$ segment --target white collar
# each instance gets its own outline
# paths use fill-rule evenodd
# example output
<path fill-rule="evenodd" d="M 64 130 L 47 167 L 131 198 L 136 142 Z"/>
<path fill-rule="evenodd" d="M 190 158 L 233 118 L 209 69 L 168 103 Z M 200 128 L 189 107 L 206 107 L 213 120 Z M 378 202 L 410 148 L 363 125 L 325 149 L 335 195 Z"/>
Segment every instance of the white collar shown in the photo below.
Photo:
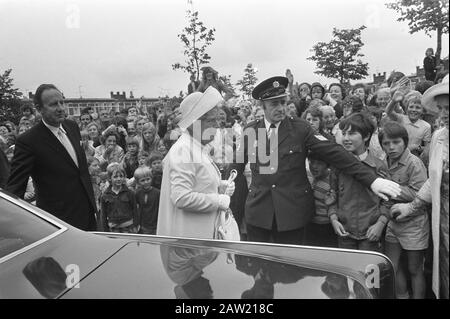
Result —
<path fill-rule="evenodd" d="M 271 123 L 264 117 L 265 126 L 267 131 L 271 130 L 270 129 L 271 124 L 274 124 L 272 123 Z M 275 122 L 276 129 L 278 129 L 281 123 L 281 121 L 276 123 Z"/>
<path fill-rule="evenodd" d="M 368 150 L 365 151 L 365 152 L 359 155 L 355 155 L 355 157 L 356 157 L 361 161 L 363 161 L 367 158 L 368 154 Z"/>
<path fill-rule="evenodd" d="M 57 134 L 60 129 L 64 134 L 68 134 L 67 133 L 61 124 L 57 127 L 51 125 L 47 123 L 42 119 L 42 121 L 44 124 L 52 133 Z"/>

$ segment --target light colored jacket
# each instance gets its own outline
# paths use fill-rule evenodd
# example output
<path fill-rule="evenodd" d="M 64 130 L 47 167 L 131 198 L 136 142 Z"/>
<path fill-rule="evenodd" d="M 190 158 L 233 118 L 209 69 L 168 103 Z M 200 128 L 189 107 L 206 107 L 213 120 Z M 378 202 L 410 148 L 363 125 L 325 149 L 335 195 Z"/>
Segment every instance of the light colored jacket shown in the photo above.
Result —
<path fill-rule="evenodd" d="M 433 249 L 433 262 L 432 285 L 432 289 L 438 299 L 439 297 L 439 290 L 440 286 L 439 273 L 439 256 L 440 234 L 440 225 L 441 193 L 440 195 L 443 164 L 443 160 L 444 156 L 449 156 L 444 154 L 445 145 L 448 149 L 449 137 L 449 132 L 447 128 L 442 128 L 434 133 L 430 147 L 429 178 L 418 192 L 418 197 L 427 202 L 432 204 L 432 227 Z"/>
<path fill-rule="evenodd" d="M 220 173 L 203 146 L 186 132 L 184 132 L 163 160 L 163 173 L 157 229 L 157 235 L 213 239 L 214 228 L 219 208 L 223 209 L 229 206 L 229 196 L 218 193 L 221 182 Z"/>

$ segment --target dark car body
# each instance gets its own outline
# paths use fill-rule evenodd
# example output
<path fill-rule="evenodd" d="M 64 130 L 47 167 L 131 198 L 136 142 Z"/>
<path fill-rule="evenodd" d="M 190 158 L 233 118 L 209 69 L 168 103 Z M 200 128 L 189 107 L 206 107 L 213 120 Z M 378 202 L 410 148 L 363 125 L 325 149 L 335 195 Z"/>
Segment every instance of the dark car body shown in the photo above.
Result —
<path fill-rule="evenodd" d="M 391 263 L 384 255 L 378 253 L 324 248 L 244 242 L 234 242 L 140 235 L 105 233 L 89 233 L 74 228 L 51 215 L 25 202 L 0 191 L 0 298 L 156 298 L 160 299 L 183 298 L 216 298 L 220 299 L 261 298 L 293 299 L 306 298 L 394 298 L 394 275 Z"/>

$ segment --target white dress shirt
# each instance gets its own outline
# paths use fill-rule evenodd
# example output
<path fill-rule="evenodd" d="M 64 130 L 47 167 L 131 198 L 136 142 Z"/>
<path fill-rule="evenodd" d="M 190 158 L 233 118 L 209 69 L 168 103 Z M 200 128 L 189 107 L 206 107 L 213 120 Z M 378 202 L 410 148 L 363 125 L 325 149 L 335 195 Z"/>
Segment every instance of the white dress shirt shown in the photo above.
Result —
<path fill-rule="evenodd" d="M 42 121 L 46 127 L 50 130 L 61 143 L 64 147 L 78 168 L 78 163 L 76 153 L 74 148 L 67 135 L 67 133 L 61 124 L 57 127 L 47 124 L 43 119 Z"/>

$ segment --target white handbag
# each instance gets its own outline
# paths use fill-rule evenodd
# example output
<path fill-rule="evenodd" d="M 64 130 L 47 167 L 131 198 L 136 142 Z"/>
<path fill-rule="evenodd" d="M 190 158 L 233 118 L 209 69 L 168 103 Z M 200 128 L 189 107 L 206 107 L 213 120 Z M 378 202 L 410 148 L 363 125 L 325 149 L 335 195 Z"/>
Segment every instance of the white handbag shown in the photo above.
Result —
<path fill-rule="evenodd" d="M 223 211 L 219 211 L 216 222 L 214 233 L 214 239 L 217 239 L 231 241 L 240 241 L 240 237 L 239 228 L 231 210 L 229 209 Z"/>

